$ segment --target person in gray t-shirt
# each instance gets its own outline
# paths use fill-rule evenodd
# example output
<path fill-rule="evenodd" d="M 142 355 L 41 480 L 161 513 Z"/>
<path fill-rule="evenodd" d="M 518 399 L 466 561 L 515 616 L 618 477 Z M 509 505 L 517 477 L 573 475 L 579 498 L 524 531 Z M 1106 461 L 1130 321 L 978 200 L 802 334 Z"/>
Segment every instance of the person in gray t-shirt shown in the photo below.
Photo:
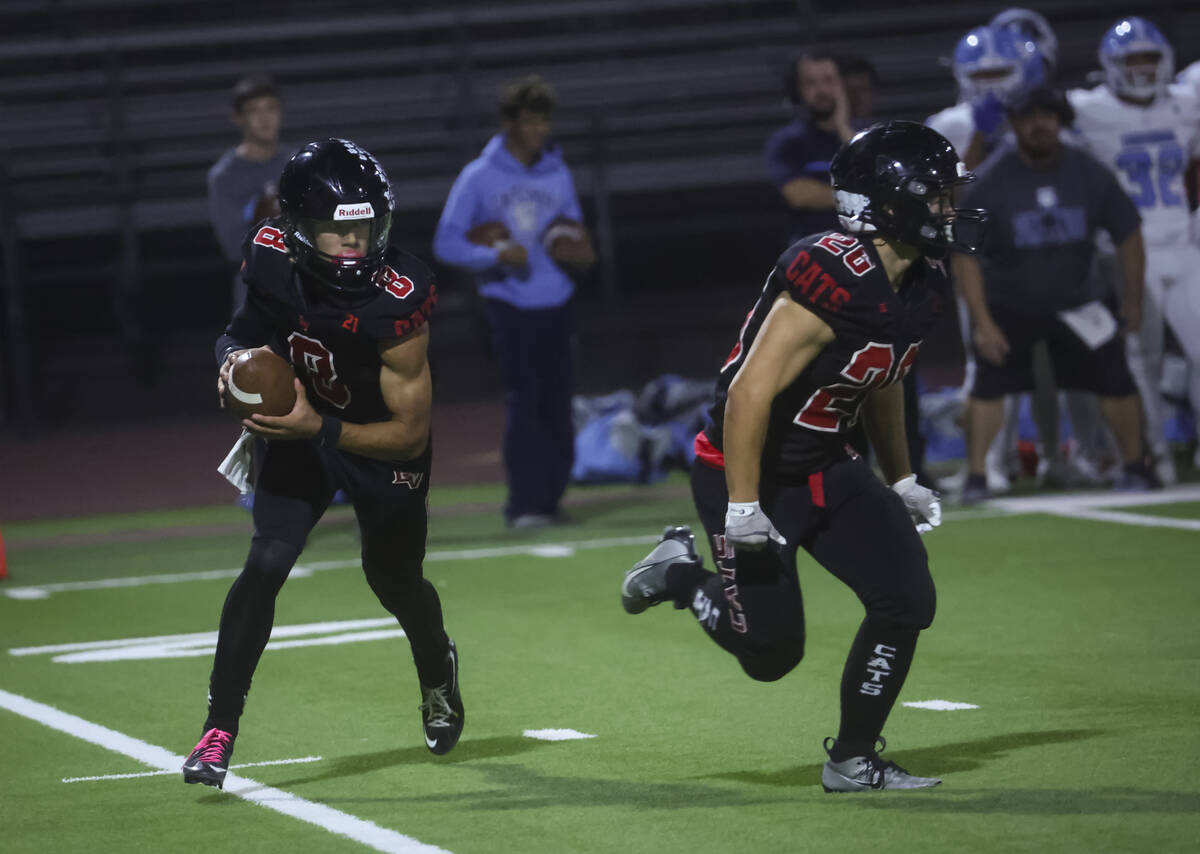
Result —
<path fill-rule="evenodd" d="M 1140 402 L 1126 363 L 1121 329 L 1139 329 L 1144 269 L 1144 253 L 1138 212 L 1111 172 L 1088 154 L 1062 143 L 1059 132 L 1071 119 L 1071 109 L 1061 91 L 1039 86 L 1017 99 L 1008 112 L 1016 143 L 993 153 L 978 170 L 979 181 L 967 191 L 961 204 L 989 210 L 989 229 L 977 256 L 954 255 L 953 278 L 971 314 L 977 370 L 967 407 L 968 478 L 963 491 L 964 503 L 986 497 L 985 454 L 1003 419 L 1003 396 L 1033 389 L 1032 350 L 1040 340 L 1047 344 L 1057 386 L 1093 392 L 1100 398 L 1101 411 L 1117 442 L 1125 472 L 1117 486 L 1130 489 L 1149 487 L 1153 481 L 1145 461 L 1140 420 Z M 1089 280 L 1096 230 L 1105 229 L 1114 240 L 1126 283 L 1119 322 L 1104 303 L 1094 298 Z"/>
<path fill-rule="evenodd" d="M 209 216 L 222 252 L 234 270 L 233 307 L 237 308 L 245 297 L 245 286 L 236 271 L 240 268 L 242 243 L 250 226 L 267 216 L 277 214 L 276 183 L 292 152 L 289 147 L 279 145 L 279 135 L 282 118 L 282 105 L 278 88 L 270 79 L 263 77 L 247 77 L 235 84 L 232 101 L 233 120 L 242 132 L 241 143 L 225 152 L 208 172 L 207 181 Z"/>

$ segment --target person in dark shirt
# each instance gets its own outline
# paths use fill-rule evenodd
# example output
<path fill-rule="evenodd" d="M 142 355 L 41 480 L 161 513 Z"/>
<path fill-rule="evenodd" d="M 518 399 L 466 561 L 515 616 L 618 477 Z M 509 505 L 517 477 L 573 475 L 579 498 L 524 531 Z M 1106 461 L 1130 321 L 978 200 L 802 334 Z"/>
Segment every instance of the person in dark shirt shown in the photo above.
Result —
<path fill-rule="evenodd" d="M 805 235 L 839 227 L 828 177 L 830 161 L 841 145 L 853 135 L 849 104 L 835 58 L 825 54 L 803 54 L 791 65 L 785 79 L 785 88 L 789 99 L 797 108 L 797 118 L 768 137 L 765 150 L 768 175 L 782 196 L 789 210 L 787 244 Z"/>
<path fill-rule="evenodd" d="M 977 369 L 967 406 L 968 475 L 962 492 L 964 504 L 987 499 L 985 453 L 1003 421 L 1003 396 L 1034 389 L 1032 355 L 1035 342 L 1046 340 L 1056 385 L 1098 394 L 1104 418 L 1115 437 L 1125 470 L 1117 485 L 1123 489 L 1148 488 L 1154 482 L 1145 463 L 1140 418 L 1140 400 L 1126 362 L 1121 324 L 1127 329 L 1139 329 L 1145 257 L 1138 211 L 1109 169 L 1086 153 L 1061 142 L 1060 132 L 1071 120 L 1071 108 L 1061 91 L 1040 85 L 1017 99 L 1008 110 L 1016 145 L 997 150 L 980 168 L 978 183 L 968 190 L 966 200 L 989 210 L 991 224 L 978 258 L 957 254 L 953 260 L 954 281 L 967 306 L 972 324 Z M 1097 229 L 1103 229 L 1113 238 L 1126 285 L 1119 324 L 1107 305 L 1094 298 L 1090 278 Z"/>
<path fill-rule="evenodd" d="M 864 57 L 849 55 L 837 58 L 837 65 L 847 99 L 850 124 L 857 130 L 867 127 L 875 122 L 875 90 L 879 83 L 879 75 L 874 65 Z"/>
<path fill-rule="evenodd" d="M 939 779 L 918 777 L 879 757 L 876 745 L 912 662 L 919 633 L 934 620 L 935 589 L 919 534 L 941 523 L 937 494 L 915 482 L 905 446 L 902 381 L 938 314 L 940 300 L 929 285 L 944 275 L 938 262 L 956 243 L 956 220 L 982 217 L 982 213 L 953 209 L 953 188 L 970 179 L 952 146 L 936 132 L 914 122 L 885 122 L 863 131 L 837 151 L 830 168 L 841 228 L 809 235 L 788 248 L 777 262 L 721 370 L 710 425 L 697 436 L 691 488 L 718 572 L 703 569 L 688 527 L 668 527 L 657 547 L 624 576 L 621 604 L 631 614 L 668 600 L 692 612 L 705 634 L 737 659 L 748 676 L 761 682 L 781 679 L 802 659 L 805 644 L 804 613 L 795 560 L 801 547 L 856 593 L 867 611 L 846 661 L 841 684 L 841 720 L 837 739 L 827 739 L 822 784 L 828 792 L 923 788 L 939 784 Z M 862 415 L 887 485 L 847 445 L 848 435 Z"/>
<path fill-rule="evenodd" d="M 201 739 L 183 766 L 184 781 L 222 787 L 252 677 L 271 632 L 275 598 L 338 486 L 344 489 L 353 503 L 361 537 L 363 570 L 374 594 L 405 630 L 420 682 L 422 720 L 427 747 L 436 754 L 446 753 L 457 743 L 464 721 L 456 647 L 445 631 L 438 592 L 423 576 L 431 450 L 430 437 L 431 381 L 427 358 L 428 320 L 438 298 L 431 273 L 420 260 L 388 244 L 394 200 L 386 174 L 372 155 L 348 140 L 331 139 L 308 144 L 284 167 L 279 189 L 282 216 L 269 218 L 247 236 L 243 251 L 247 297 L 216 344 L 219 394 L 223 403 L 235 358 L 250 348 L 265 347 L 292 362 L 297 400 L 290 414 L 278 417 L 256 415 L 242 422 L 246 429 L 268 441 L 253 508 L 254 533 L 246 563 L 224 602 L 210 683 L 209 708 Z"/>
<path fill-rule="evenodd" d="M 237 81 L 232 93 L 232 119 L 242 135 L 239 144 L 225 151 L 207 173 L 207 186 L 209 218 L 222 253 L 234 272 L 242 262 L 241 247 L 248 230 L 264 218 L 279 213 L 275 195 L 281 171 L 294 152 L 293 148 L 280 144 L 279 137 L 282 121 L 282 101 L 280 91 L 271 78 L 252 76 Z M 233 278 L 233 309 L 238 308 L 245 296 L 243 280 L 235 272 Z"/>

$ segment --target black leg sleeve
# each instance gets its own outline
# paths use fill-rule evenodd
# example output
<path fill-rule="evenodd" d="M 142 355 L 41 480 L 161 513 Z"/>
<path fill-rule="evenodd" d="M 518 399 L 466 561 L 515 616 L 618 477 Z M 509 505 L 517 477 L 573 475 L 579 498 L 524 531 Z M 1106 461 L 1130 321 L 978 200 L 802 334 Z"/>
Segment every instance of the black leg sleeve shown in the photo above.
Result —
<path fill-rule="evenodd" d="M 253 674 L 271 633 L 277 595 L 299 555 L 299 549 L 287 543 L 256 538 L 252 542 L 245 567 L 228 592 L 222 612 L 218 640 L 210 682 L 208 719 L 204 729 L 216 727 L 236 734 Z"/>

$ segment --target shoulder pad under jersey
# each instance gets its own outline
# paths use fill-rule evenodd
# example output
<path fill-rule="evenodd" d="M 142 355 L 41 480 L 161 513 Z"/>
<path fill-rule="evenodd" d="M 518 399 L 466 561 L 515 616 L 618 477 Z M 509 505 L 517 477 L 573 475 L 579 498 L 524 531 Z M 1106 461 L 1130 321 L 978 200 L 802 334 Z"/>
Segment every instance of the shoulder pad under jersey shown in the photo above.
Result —
<path fill-rule="evenodd" d="M 786 290 L 794 301 L 827 320 L 844 317 L 855 309 L 855 296 L 861 294 L 863 282 L 880 268 L 877 256 L 855 236 L 837 232 L 826 232 L 808 236 L 789 247 L 779 259 L 776 270 Z"/>
<path fill-rule="evenodd" d="M 363 331 L 382 339 L 401 337 L 414 331 L 427 323 L 439 299 L 433 272 L 416 256 L 394 247 L 389 247 L 383 267 L 376 280 L 381 292 L 357 311 L 364 326 Z"/>
<path fill-rule="evenodd" d="M 269 218 L 260 222 L 249 231 L 243 243 L 243 254 L 242 275 L 250 289 L 282 299 L 293 274 L 293 263 L 283 242 L 283 235 L 278 219 Z"/>

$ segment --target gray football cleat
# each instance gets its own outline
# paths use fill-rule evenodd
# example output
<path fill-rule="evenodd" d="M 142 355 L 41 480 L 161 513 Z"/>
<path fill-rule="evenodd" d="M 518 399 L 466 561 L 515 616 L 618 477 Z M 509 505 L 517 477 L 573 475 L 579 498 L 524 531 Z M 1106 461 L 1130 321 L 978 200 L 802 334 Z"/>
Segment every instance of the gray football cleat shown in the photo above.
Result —
<path fill-rule="evenodd" d="M 937 778 L 926 778 L 913 775 L 893 762 L 882 760 L 874 750 L 870 755 L 853 757 L 840 762 L 827 761 L 822 770 L 822 785 L 826 793 L 838 793 L 890 789 L 915 789 L 932 787 L 941 784 L 941 780 Z M 828 754 L 835 739 L 826 737 L 824 744 L 825 749 Z M 887 746 L 881 738 L 881 750 Z"/>
<path fill-rule="evenodd" d="M 669 567 L 678 563 L 688 563 L 698 566 L 703 562 L 694 550 L 694 536 L 688 526 L 668 526 L 654 549 L 625 574 L 621 589 L 621 599 L 624 609 L 631 614 L 638 614 L 671 598 L 666 587 L 666 573 Z"/>

